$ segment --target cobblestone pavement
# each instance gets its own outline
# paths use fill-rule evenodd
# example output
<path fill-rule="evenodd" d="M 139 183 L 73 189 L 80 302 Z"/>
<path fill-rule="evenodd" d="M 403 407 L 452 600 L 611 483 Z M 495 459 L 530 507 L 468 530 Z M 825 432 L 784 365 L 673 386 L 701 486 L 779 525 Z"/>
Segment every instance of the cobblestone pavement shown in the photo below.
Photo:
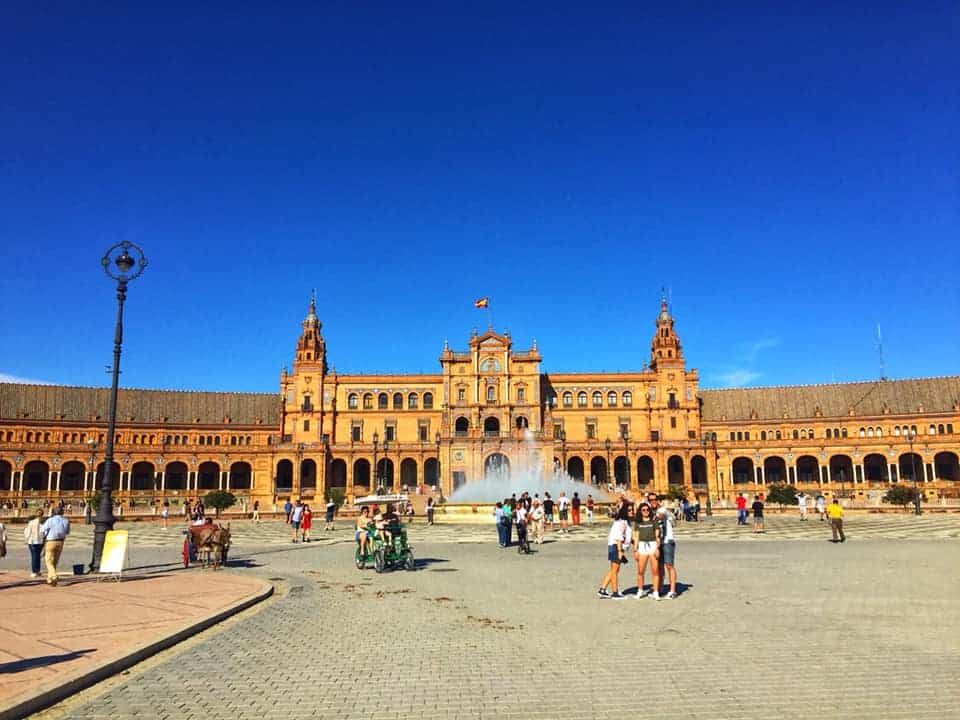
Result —
<path fill-rule="evenodd" d="M 811 512 L 809 520 L 801 522 L 795 511 L 781 514 L 773 512 L 766 519 L 766 533 L 762 536 L 754 535 L 749 527 L 737 526 L 735 516 L 727 515 L 706 518 L 700 523 L 681 523 L 677 531 L 687 539 L 741 539 L 751 541 L 770 539 L 821 539 L 829 534 L 828 523 L 822 522 Z M 843 523 L 851 541 L 869 538 L 905 539 L 914 538 L 960 538 L 960 514 L 926 514 L 920 517 L 904 514 L 849 514 Z M 289 526 L 280 521 L 265 521 L 258 524 L 243 520 L 230 522 L 234 548 L 291 545 L 292 534 Z M 435 542 L 484 543 L 496 535 L 492 522 L 466 525 L 441 524 L 427 528 L 419 518 L 410 531 L 418 538 Z M 167 531 L 156 523 L 117 523 L 117 529 L 129 529 L 131 548 L 175 546 L 182 544 L 181 525 L 172 522 Z M 322 531 L 322 522 L 312 530 L 312 544 L 349 543 L 353 541 L 351 519 L 340 519 L 337 531 Z M 609 521 L 597 519 L 593 527 L 582 525 L 566 536 L 555 532 L 552 536 L 564 542 L 593 541 L 606 537 Z M 92 528 L 76 524 L 69 545 L 88 547 L 92 545 Z"/>
<path fill-rule="evenodd" d="M 780 518 L 770 523 L 772 533 L 742 542 L 706 537 L 687 543 L 682 527 L 678 558 L 682 593 L 672 601 L 598 599 L 594 593 L 606 565 L 604 541 L 581 542 L 588 534 L 553 537 L 530 557 L 497 547 L 490 528 L 483 544 L 443 541 L 450 528 L 414 528 L 418 571 L 357 571 L 347 543 L 250 547 L 234 554 L 238 572 L 285 579 L 286 591 L 243 619 L 207 633 L 121 677 L 42 714 L 42 718 L 367 718 L 381 715 L 424 718 L 620 718 L 635 714 L 683 718 L 960 718 L 960 578 L 960 543 L 947 539 L 869 539 L 867 527 L 931 527 L 942 519 L 901 517 L 895 525 L 850 522 L 851 540 L 839 546 L 827 542 L 825 524 L 808 520 L 803 542 L 775 538 Z M 635 587 L 635 566 L 631 560 L 621 575 L 627 588 Z M 142 549 L 144 558 L 164 562 L 167 548 Z"/>

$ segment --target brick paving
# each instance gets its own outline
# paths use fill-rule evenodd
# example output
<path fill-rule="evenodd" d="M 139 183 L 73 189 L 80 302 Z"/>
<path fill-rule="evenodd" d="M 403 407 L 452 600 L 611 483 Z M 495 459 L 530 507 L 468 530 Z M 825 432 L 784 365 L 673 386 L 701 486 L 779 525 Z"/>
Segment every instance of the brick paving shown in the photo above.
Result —
<path fill-rule="evenodd" d="M 383 714 L 427 718 L 603 718 L 652 713 L 676 718 L 960 718 L 960 587 L 956 516 L 851 516 L 845 545 L 830 544 L 827 523 L 774 516 L 764 537 L 741 531 L 732 519 L 679 528 L 678 566 L 683 593 L 674 601 L 601 600 L 593 594 L 605 568 L 604 527 L 555 537 L 530 557 L 497 548 L 493 528 L 461 528 L 475 540 L 461 543 L 454 527 L 412 529 L 419 570 L 384 573 L 355 570 L 347 534 L 307 546 L 238 543 L 234 556 L 241 574 L 285 578 L 288 590 L 258 611 L 106 687 L 92 689 L 40 716 L 82 718 L 366 718 Z M 170 548 L 142 548 L 141 557 L 160 563 L 168 557 Z M 633 562 L 622 572 L 623 586 L 632 588 Z"/>

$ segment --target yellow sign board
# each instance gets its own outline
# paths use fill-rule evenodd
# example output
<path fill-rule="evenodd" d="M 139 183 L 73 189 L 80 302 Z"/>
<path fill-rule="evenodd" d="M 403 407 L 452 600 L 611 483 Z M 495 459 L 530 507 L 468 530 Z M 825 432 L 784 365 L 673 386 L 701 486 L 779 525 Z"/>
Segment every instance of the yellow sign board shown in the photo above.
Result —
<path fill-rule="evenodd" d="M 106 533 L 102 555 L 99 569 L 100 573 L 112 573 L 121 574 L 125 563 L 128 543 L 128 531 L 124 530 L 114 530 Z"/>

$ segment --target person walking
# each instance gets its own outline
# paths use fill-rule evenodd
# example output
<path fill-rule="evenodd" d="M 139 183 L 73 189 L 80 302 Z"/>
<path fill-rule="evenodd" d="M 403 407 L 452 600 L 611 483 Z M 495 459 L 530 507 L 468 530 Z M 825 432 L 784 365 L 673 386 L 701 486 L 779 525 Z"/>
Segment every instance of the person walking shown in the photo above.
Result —
<path fill-rule="evenodd" d="M 560 524 L 560 532 L 564 533 L 568 533 L 568 518 L 570 501 L 567 497 L 564 491 L 561 491 L 557 502 Z"/>
<path fill-rule="evenodd" d="M 548 491 L 544 495 L 543 505 L 545 516 L 545 527 L 552 530 L 553 529 L 554 515 L 554 506 L 555 504 Z"/>
<path fill-rule="evenodd" d="M 495 505 L 493 512 L 493 516 L 497 531 L 498 537 L 498 544 L 501 548 L 506 547 L 506 535 L 504 525 L 504 520 L 503 503 L 498 501 Z"/>
<path fill-rule="evenodd" d="M 301 529 L 302 542 L 310 542 L 310 531 L 312 527 L 312 512 L 308 504 L 304 504 L 303 509 L 300 528 Z"/>
<path fill-rule="evenodd" d="M 43 521 L 43 511 L 39 508 L 33 517 L 28 523 L 24 530 L 24 537 L 30 554 L 31 566 L 31 577 L 36 578 L 40 576 L 41 570 L 41 559 L 43 551 L 43 538 L 41 532 L 41 525 Z"/>
<path fill-rule="evenodd" d="M 593 527 L 594 521 L 594 510 L 595 502 L 591 494 L 588 494 L 586 501 L 586 506 L 587 520 L 589 525 Z"/>
<path fill-rule="evenodd" d="M 534 542 L 538 545 L 542 545 L 544 529 L 544 511 L 539 499 L 534 498 L 530 513 L 530 519 L 532 526 L 534 538 Z"/>
<path fill-rule="evenodd" d="M 581 500 L 578 492 L 575 492 L 571 501 L 571 514 L 572 524 L 578 527 L 581 523 Z"/>
<path fill-rule="evenodd" d="M 636 542 L 635 557 L 637 564 L 637 589 L 636 600 L 645 597 L 648 593 L 644 588 L 644 582 L 647 565 L 651 565 L 652 585 L 651 594 L 658 598 L 660 585 L 659 562 L 659 524 L 648 503 L 642 503 L 637 511 L 633 533 Z"/>
<path fill-rule="evenodd" d="M 426 509 L 427 525 L 430 526 L 434 525 L 434 517 L 435 509 L 432 496 L 427 500 Z"/>
<path fill-rule="evenodd" d="M 295 506 L 291 510 L 289 517 L 289 521 L 292 527 L 292 542 L 297 544 L 300 525 L 303 517 L 304 507 L 300 499 L 298 498 Z"/>
<path fill-rule="evenodd" d="M 335 530 L 334 518 L 337 506 L 335 501 L 331 499 L 327 504 L 325 510 L 325 523 L 324 530 Z"/>
<path fill-rule="evenodd" d="M 202 499 L 198 498 L 195 504 L 193 509 L 194 517 L 195 521 L 203 522 L 205 518 L 205 507 L 202 501 Z"/>
<path fill-rule="evenodd" d="M 168 529 L 169 515 L 169 505 L 170 505 L 168 500 L 164 500 L 161 511 L 162 527 L 164 530 Z"/>
<path fill-rule="evenodd" d="M 736 502 L 737 514 L 738 517 L 737 524 L 745 526 L 747 523 L 747 510 L 746 508 L 747 502 L 742 492 L 739 493 L 735 501 Z"/>
<path fill-rule="evenodd" d="M 58 585 L 57 567 L 62 551 L 65 540 L 70 530 L 69 521 L 60 512 L 58 507 L 41 526 L 40 531 L 45 544 L 45 562 L 47 570 L 47 585 L 54 586 Z"/>
<path fill-rule="evenodd" d="M 825 498 L 819 491 L 815 499 L 815 507 L 818 514 L 819 512 L 821 521 L 824 521 L 826 517 L 826 505 Z"/>
<path fill-rule="evenodd" d="M 293 505 L 288 497 L 284 505 L 284 510 L 286 518 L 285 523 L 290 525 L 291 521 L 291 514 L 293 510 Z"/>
<path fill-rule="evenodd" d="M 628 513 L 626 507 L 621 507 L 618 512 L 608 534 L 607 545 L 607 557 L 609 568 L 603 577 L 597 595 L 602 598 L 624 599 L 619 590 L 618 577 L 622 565 L 627 562 L 626 549 L 629 545 L 631 532 L 628 520 Z M 609 586 L 613 592 L 607 590 Z"/>
<path fill-rule="evenodd" d="M 252 520 L 256 523 L 260 524 L 260 505 L 259 500 L 255 500 L 253 506 Z"/>
<path fill-rule="evenodd" d="M 832 542 L 836 543 L 838 542 L 842 543 L 845 542 L 845 535 L 843 529 L 843 516 L 844 512 L 839 502 L 838 498 L 834 497 L 831 504 L 826 509 L 826 513 L 830 520 L 830 524 L 832 535 Z"/>
<path fill-rule="evenodd" d="M 86 502 L 84 505 L 84 512 L 85 524 L 88 525 L 92 524 L 92 507 L 90 502 Z"/>
<path fill-rule="evenodd" d="M 763 495 L 756 495 L 751 507 L 753 514 L 753 533 L 764 533 L 764 510 Z"/>
<path fill-rule="evenodd" d="M 801 521 L 807 521 L 807 509 L 808 497 L 802 490 L 797 496 L 798 506 L 800 518 Z"/>

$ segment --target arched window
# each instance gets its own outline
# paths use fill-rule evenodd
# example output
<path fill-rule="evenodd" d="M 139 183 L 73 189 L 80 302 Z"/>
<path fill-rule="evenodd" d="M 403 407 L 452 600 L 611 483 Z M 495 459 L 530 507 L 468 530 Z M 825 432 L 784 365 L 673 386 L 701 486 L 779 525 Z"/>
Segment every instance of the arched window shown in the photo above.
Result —
<path fill-rule="evenodd" d="M 944 434 L 944 426 L 943 424 L 939 424 L 938 427 L 938 434 Z"/>
<path fill-rule="evenodd" d="M 358 409 L 358 397 L 356 393 L 350 393 L 347 398 L 348 408 L 351 409 Z"/>
<path fill-rule="evenodd" d="M 931 424 L 928 430 L 928 434 L 937 434 L 937 430 L 935 425 Z"/>
<path fill-rule="evenodd" d="M 403 397 L 401 393 L 395 393 L 393 396 L 393 409 L 398 410 L 403 409 Z"/>
<path fill-rule="evenodd" d="M 380 393 L 378 396 L 378 409 L 383 410 L 388 409 L 389 400 L 387 393 Z"/>
<path fill-rule="evenodd" d="M 373 409 L 373 396 L 370 392 L 363 395 L 363 409 Z"/>
<path fill-rule="evenodd" d="M 866 429 L 866 433 L 867 437 L 873 437 L 874 435 L 874 430 L 872 427 Z M 862 433 L 860 437 L 863 437 Z M 863 432 L 861 429 L 861 433 Z"/>
<path fill-rule="evenodd" d="M 846 428 L 842 428 L 841 431 L 841 438 L 845 438 L 844 439 L 848 437 L 848 433 Z"/>
<path fill-rule="evenodd" d="M 426 392 L 423 396 L 423 409 L 433 409 L 433 397 L 432 393 Z"/>
<path fill-rule="evenodd" d="M 587 393 L 583 391 L 578 393 L 577 400 L 579 407 L 587 407 Z"/>
<path fill-rule="evenodd" d="M 859 430 L 859 437 L 861 437 L 861 438 L 866 436 L 866 432 L 865 428 L 861 427 Z"/>
<path fill-rule="evenodd" d="M 563 392 L 562 399 L 563 407 L 572 407 L 572 393 L 568 392 Z"/>
<path fill-rule="evenodd" d="M 521 385 L 517 389 L 517 403 L 526 403 L 525 391 L 525 387 Z"/>
<path fill-rule="evenodd" d="M 767 439 L 767 435 L 766 431 L 761 431 L 761 440 L 765 440 Z"/>
<path fill-rule="evenodd" d="M 492 403 L 496 401 L 496 389 L 494 385 L 488 385 L 486 394 L 487 402 Z"/>
<path fill-rule="evenodd" d="M 799 432 L 796 428 L 792 431 L 792 435 L 793 439 L 799 439 Z"/>
<path fill-rule="evenodd" d="M 607 399 L 607 403 L 609 407 L 615 407 L 617 404 L 617 393 L 612 391 L 608 392 Z"/>
<path fill-rule="evenodd" d="M 596 390 L 592 395 L 592 402 L 594 407 L 602 407 L 602 393 Z"/>
<path fill-rule="evenodd" d="M 882 427 L 877 427 L 875 430 L 877 438 L 878 437 L 882 437 L 883 435 L 883 431 Z"/>
<path fill-rule="evenodd" d="M 410 393 L 408 396 L 408 409 L 417 409 L 419 404 L 419 396 L 415 393 Z"/>
<path fill-rule="evenodd" d="M 775 433 L 775 438 L 776 440 L 780 440 L 782 439 L 780 430 L 777 430 Z"/>
<path fill-rule="evenodd" d="M 825 436 L 828 440 L 829 439 L 832 437 L 832 433 L 831 429 L 827 428 L 825 432 Z"/>
<path fill-rule="evenodd" d="M 623 394 L 623 406 L 628 407 L 632 406 L 632 392 L 626 390 Z"/>
<path fill-rule="evenodd" d="M 893 434 L 896 436 L 899 436 L 900 434 L 900 427 L 895 425 Z"/>

